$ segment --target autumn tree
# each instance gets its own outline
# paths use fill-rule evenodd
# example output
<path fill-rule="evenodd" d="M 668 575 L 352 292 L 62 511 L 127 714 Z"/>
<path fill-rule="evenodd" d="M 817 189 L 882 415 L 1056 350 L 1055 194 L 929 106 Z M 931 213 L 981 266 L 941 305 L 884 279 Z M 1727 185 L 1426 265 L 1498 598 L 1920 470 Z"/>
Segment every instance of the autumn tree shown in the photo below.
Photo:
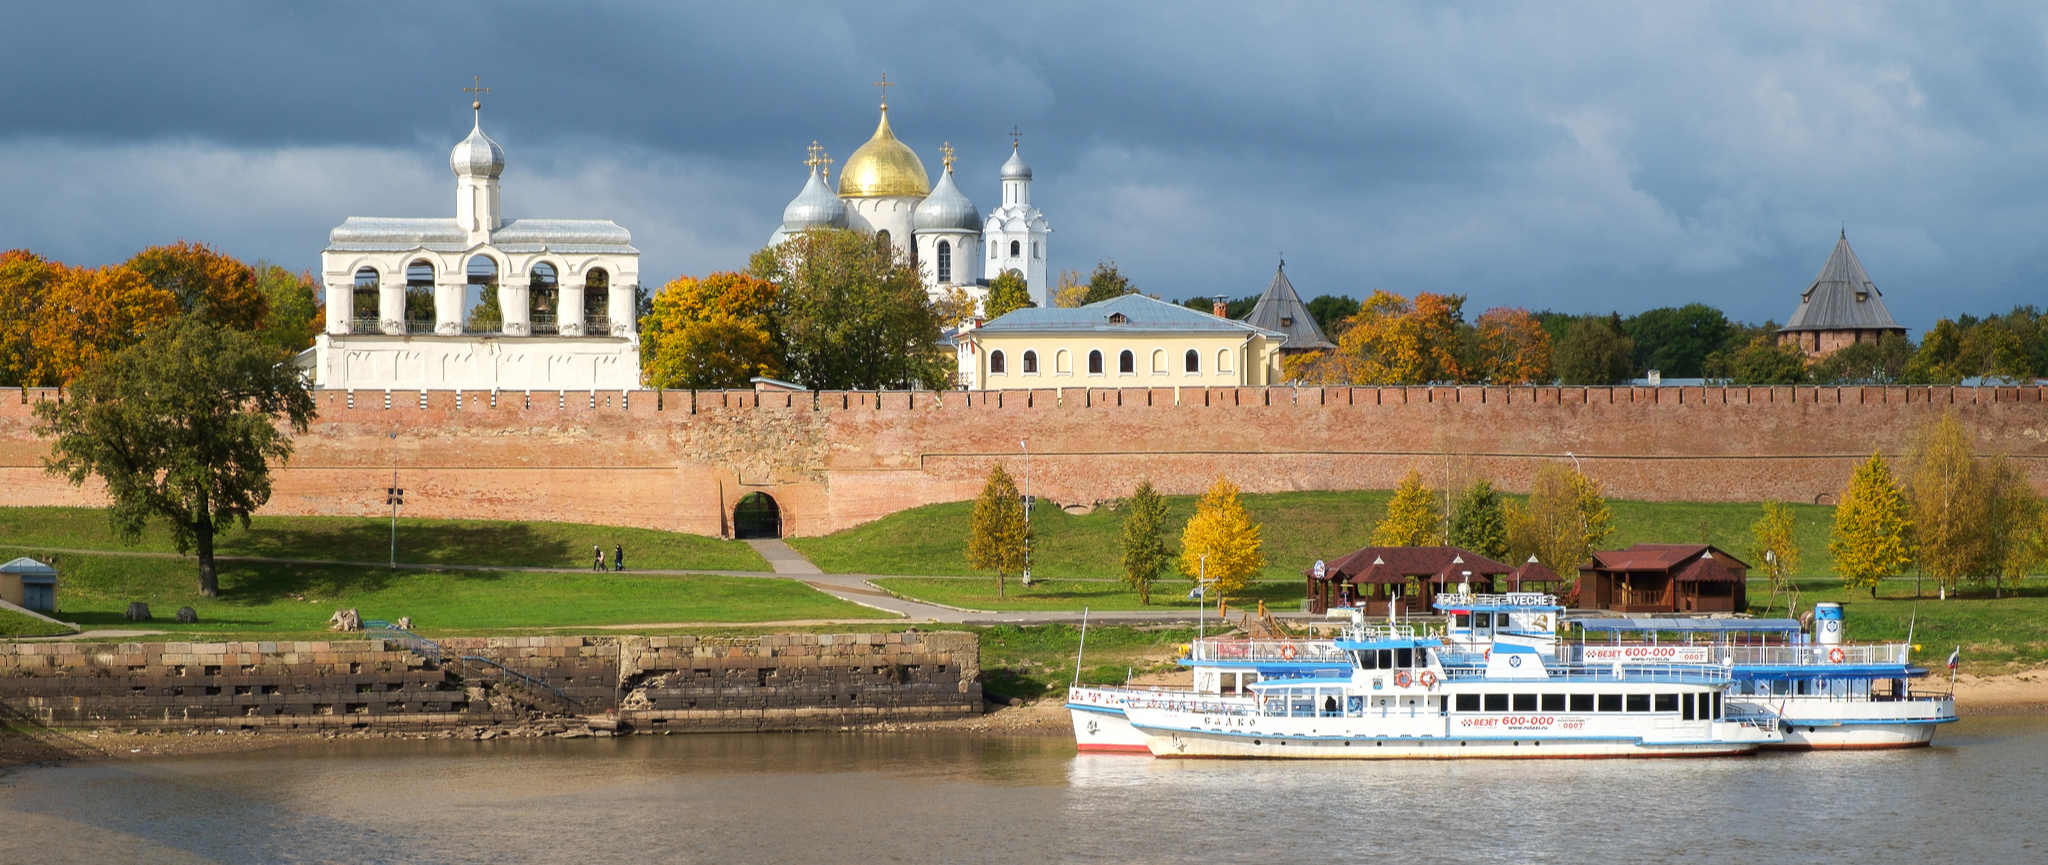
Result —
<path fill-rule="evenodd" d="M 209 245 L 182 241 L 170 245 L 149 247 L 133 257 L 125 264 L 151 285 L 170 293 L 184 313 L 234 329 L 253 332 L 264 327 L 269 312 L 267 298 L 257 285 L 255 270 Z"/>
<path fill-rule="evenodd" d="M 220 594 L 214 556 L 216 535 L 238 522 L 246 530 L 250 515 L 271 497 L 270 465 L 290 458 L 293 440 L 278 424 L 303 434 L 316 412 L 312 394 L 283 353 L 248 334 L 188 315 L 150 332 L 141 343 L 90 365 L 71 381 L 70 399 L 37 404 L 38 434 L 54 439 L 44 467 L 78 486 L 95 477 L 104 482 L 112 528 L 132 543 L 152 519 L 168 523 L 179 553 L 197 549 L 201 594 L 211 598 Z"/>
<path fill-rule="evenodd" d="M 777 288 L 773 283 L 745 273 L 715 272 L 699 279 L 683 275 L 669 282 L 654 296 L 652 311 L 641 324 L 642 366 L 647 383 L 650 387 L 700 389 L 747 388 L 755 376 L 775 377 L 782 374 L 782 354 L 773 317 L 777 302 Z"/>
<path fill-rule="evenodd" d="M 1436 494 L 1424 485 L 1418 471 L 1411 469 L 1401 481 L 1388 505 L 1386 514 L 1374 529 L 1371 539 L 1372 546 L 1402 547 L 1433 546 L 1439 542 L 1439 516 Z"/>
<path fill-rule="evenodd" d="M 44 259 L 25 249 L 0 251 L 0 387 L 47 386 L 61 382 L 43 380 L 38 373 L 38 349 L 36 335 L 51 288 L 62 274 L 62 266 Z"/>
<path fill-rule="evenodd" d="M 1483 312 L 1474 322 L 1475 334 L 1473 355 L 1463 363 L 1467 380 L 1497 385 L 1525 385 L 1550 381 L 1554 349 L 1549 336 L 1537 319 L 1525 309 L 1517 307 L 1497 307 Z"/>
<path fill-rule="evenodd" d="M 2023 469 L 2003 454 L 1995 455 L 1984 468 L 1989 496 L 1989 520 L 1987 526 L 1987 565 L 1994 582 L 1994 597 L 2002 597 L 2003 586 L 2009 579 L 2017 589 L 2018 582 L 2048 559 L 2048 524 L 2041 499 L 2034 491 Z"/>
<path fill-rule="evenodd" d="M 1447 538 L 1450 544 L 1496 559 L 1501 559 L 1508 555 L 1507 531 L 1503 501 L 1499 493 L 1489 480 L 1481 479 L 1468 486 L 1459 496 L 1453 509 Z"/>
<path fill-rule="evenodd" d="M 1399 385 L 1461 380 L 1464 372 L 1459 357 L 1463 296 L 1421 293 L 1413 300 L 1382 290 L 1375 290 L 1348 320 L 1337 347 L 1314 369 L 1300 369 L 1298 374 L 1306 380 L 1335 384 Z"/>
<path fill-rule="evenodd" d="M 1006 598 L 1006 575 L 1022 573 L 1031 534 L 1015 480 L 999 462 L 990 471 L 972 512 L 967 548 L 967 561 L 974 569 L 995 571 L 997 577 L 999 598 Z"/>
<path fill-rule="evenodd" d="M 1067 270 L 1059 274 L 1050 293 L 1051 303 L 1054 308 L 1076 308 L 1086 304 L 1089 290 L 1089 283 L 1082 279 L 1079 271 Z"/>
<path fill-rule="evenodd" d="M 1908 493 L 1920 566 L 1940 583 L 1954 589 L 1964 577 L 1986 577 L 1989 548 L 1987 530 L 1990 520 L 1990 486 L 1967 433 L 1952 414 L 1947 414 L 1922 428 L 1916 435 L 1908 456 Z"/>
<path fill-rule="evenodd" d="M 1165 502 L 1148 479 L 1140 484 L 1127 501 L 1128 514 L 1123 522 L 1121 540 L 1123 581 L 1138 594 L 1141 604 L 1149 605 L 1150 587 L 1171 565 L 1173 557 L 1166 548 L 1164 537 L 1167 510 Z"/>
<path fill-rule="evenodd" d="M 1591 550 L 1613 533 L 1611 513 L 1598 482 L 1571 467 L 1549 462 L 1537 471 L 1525 506 L 1511 501 L 1503 505 L 1510 556 L 1520 560 L 1533 554 L 1539 561 L 1560 575 L 1573 574 L 1590 556 Z"/>
<path fill-rule="evenodd" d="M 1874 599 L 1881 580 L 1899 574 L 1915 556 L 1910 502 L 1882 456 L 1875 453 L 1858 468 L 1839 499 L 1828 548 L 1846 588 L 1867 588 Z"/>
<path fill-rule="evenodd" d="M 1017 309 L 1036 307 L 1030 296 L 1028 283 L 1022 275 L 1013 269 L 1006 269 L 991 280 L 985 307 L 986 317 L 991 320 Z"/>
<path fill-rule="evenodd" d="M 1585 315 L 1573 320 L 1566 330 L 1564 338 L 1555 343 L 1552 368 L 1560 383 L 1568 385 L 1610 385 L 1623 383 L 1632 376 L 1634 343 L 1623 331 L 1618 316 Z"/>
<path fill-rule="evenodd" d="M 1261 526 L 1253 521 L 1239 499 L 1239 487 L 1220 476 L 1198 501 L 1196 512 L 1184 527 L 1181 538 L 1182 550 L 1178 563 L 1180 572 L 1198 585 L 1204 580 L 1224 597 L 1243 590 L 1263 569 L 1265 562 L 1262 550 Z"/>
<path fill-rule="evenodd" d="M 777 285 L 776 319 L 788 375 L 814 390 L 842 389 L 947 388 L 955 372 L 953 355 L 936 347 L 942 328 L 938 312 L 928 300 L 917 269 L 883 237 L 858 230 L 811 229 L 758 252 L 750 259 L 749 274 Z"/>
<path fill-rule="evenodd" d="M 120 264 L 97 268 L 61 268 L 46 295 L 32 336 L 37 356 L 31 378 L 53 384 L 67 383 L 124 349 L 134 345 L 179 315 L 176 297 L 144 280 L 140 274 Z"/>
<path fill-rule="evenodd" d="M 1800 550 L 1794 536 L 1796 513 L 1786 504 L 1774 501 L 1765 501 L 1761 518 L 1751 526 L 1752 541 L 1751 550 L 1754 559 L 1764 563 L 1771 588 L 1772 603 L 1784 586 L 1786 578 L 1799 566 Z"/>

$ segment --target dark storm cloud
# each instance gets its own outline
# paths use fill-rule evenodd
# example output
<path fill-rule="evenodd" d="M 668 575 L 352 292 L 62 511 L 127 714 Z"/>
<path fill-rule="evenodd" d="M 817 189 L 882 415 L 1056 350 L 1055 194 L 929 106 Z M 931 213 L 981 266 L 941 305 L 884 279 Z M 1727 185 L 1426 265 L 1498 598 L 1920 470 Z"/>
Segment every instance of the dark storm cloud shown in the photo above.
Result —
<path fill-rule="evenodd" d="M 492 88 L 484 123 L 508 151 L 507 213 L 612 217 L 634 231 L 649 279 L 743 265 L 801 183 L 803 147 L 815 138 L 842 159 L 872 131 L 878 72 L 904 84 L 892 96 L 894 127 L 935 169 L 942 140 L 959 147 L 962 188 L 987 210 L 1012 124 L 1022 128 L 1060 269 L 1115 257 L 1145 289 L 1173 297 L 1258 291 L 1281 250 L 1304 293 L 1459 291 L 1483 306 L 1630 311 L 1703 299 L 1750 320 L 1784 317 L 1843 225 L 1899 317 L 1917 329 L 1944 315 L 2038 301 L 2048 259 L 2043 243 L 2045 23 L 2034 6 L 1397 4 L 732 6 L 593 4 L 64 4 L 10 7 L 0 66 L 12 84 L 0 124 L 0 243 L 94 264 L 179 236 L 209 239 L 240 255 L 311 266 L 330 226 L 349 215 L 432 215 L 452 208 L 445 154 L 469 118 L 462 86 L 479 73 Z"/>

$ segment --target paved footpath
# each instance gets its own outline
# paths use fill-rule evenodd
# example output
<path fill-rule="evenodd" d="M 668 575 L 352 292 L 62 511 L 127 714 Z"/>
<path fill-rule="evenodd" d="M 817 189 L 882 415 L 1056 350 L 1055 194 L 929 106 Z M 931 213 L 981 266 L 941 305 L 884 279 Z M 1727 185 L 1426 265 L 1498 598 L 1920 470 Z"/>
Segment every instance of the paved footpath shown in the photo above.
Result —
<path fill-rule="evenodd" d="M 700 575 L 797 580 L 842 600 L 891 613 L 915 622 L 998 624 L 1078 623 L 1083 619 L 1082 611 L 986 611 L 968 610 L 904 599 L 877 589 L 870 580 L 889 578 L 893 575 L 827 574 L 779 538 L 747 541 L 771 566 L 774 572 L 688 569 L 628 569 L 631 574 L 666 576 Z M 1105 611 L 1090 613 L 1087 621 L 1106 623 L 1157 623 L 1190 622 L 1196 619 L 1182 610 L 1149 610 L 1145 611 Z M 401 562 L 398 567 L 420 570 L 562 573 L 589 573 L 589 568 L 565 567 L 526 567 L 411 563 Z M 373 567 L 388 567 L 390 563 L 245 556 L 216 556 L 217 561 Z M 190 558 L 176 553 L 36 547 L 18 548 L 63 554 L 124 556 L 147 558 Z M 871 623 L 875 620 L 843 620 L 847 623 Z"/>

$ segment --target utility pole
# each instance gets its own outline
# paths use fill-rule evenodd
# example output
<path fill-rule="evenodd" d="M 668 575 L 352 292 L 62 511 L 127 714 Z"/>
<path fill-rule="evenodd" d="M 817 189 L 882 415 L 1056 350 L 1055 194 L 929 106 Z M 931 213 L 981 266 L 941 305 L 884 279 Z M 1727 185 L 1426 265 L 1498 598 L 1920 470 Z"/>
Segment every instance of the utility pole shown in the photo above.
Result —
<path fill-rule="evenodd" d="M 394 570 L 396 565 L 395 547 L 396 539 L 396 525 L 399 509 L 403 502 L 404 490 L 398 487 L 398 475 L 396 442 L 397 432 L 394 430 L 388 434 L 393 443 L 393 472 L 391 485 L 387 489 L 387 504 L 392 506 L 390 559 L 389 566 Z"/>
<path fill-rule="evenodd" d="M 1020 447 L 1023 451 L 1025 468 L 1024 515 L 1026 533 L 1022 582 L 1027 587 L 1031 585 L 1031 565 L 1030 556 L 1031 550 L 1030 517 L 1035 503 L 1031 494 L 1028 439 L 1020 439 Z"/>

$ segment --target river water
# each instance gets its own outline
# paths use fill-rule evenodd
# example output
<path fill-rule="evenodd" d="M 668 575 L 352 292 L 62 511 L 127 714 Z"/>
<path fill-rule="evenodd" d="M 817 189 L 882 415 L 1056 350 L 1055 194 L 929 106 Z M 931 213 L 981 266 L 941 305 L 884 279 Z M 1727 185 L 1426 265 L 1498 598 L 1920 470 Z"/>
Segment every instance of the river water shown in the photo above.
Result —
<path fill-rule="evenodd" d="M 570 741 L 339 741 L 239 754 L 22 770 L 0 777 L 0 862 L 560 862 L 564 863 L 1093 862 L 1523 862 L 2004 863 L 2048 861 L 2039 826 L 2048 800 L 2048 717 L 1971 718 L 1943 729 L 1934 748 L 1900 752 L 1788 754 L 1717 760 L 1331 763 L 1161 760 L 1121 755 L 1077 756 L 1068 740 L 867 733 L 672 736 Z"/>

